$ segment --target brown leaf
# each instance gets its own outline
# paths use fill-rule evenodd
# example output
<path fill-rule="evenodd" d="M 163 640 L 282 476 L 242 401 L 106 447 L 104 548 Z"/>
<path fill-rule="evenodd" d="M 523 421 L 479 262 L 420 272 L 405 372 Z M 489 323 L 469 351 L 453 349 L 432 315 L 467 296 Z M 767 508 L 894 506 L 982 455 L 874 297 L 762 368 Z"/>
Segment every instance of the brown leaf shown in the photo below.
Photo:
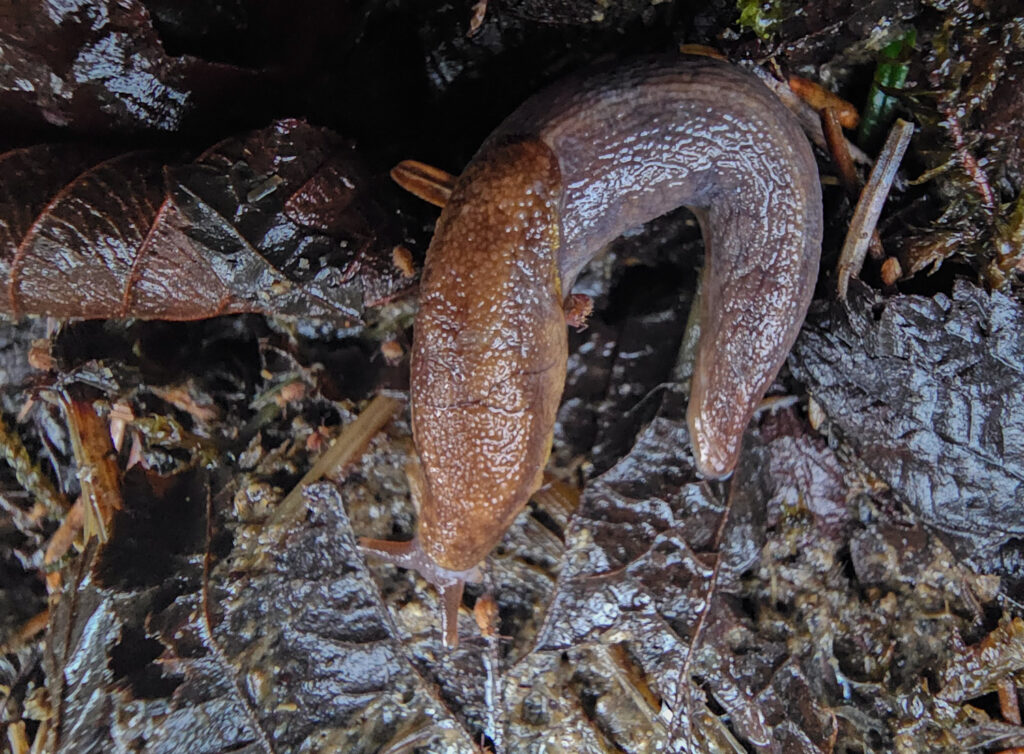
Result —
<path fill-rule="evenodd" d="M 88 318 L 129 317 L 180 320 L 198 319 L 228 313 L 252 312 L 333 320 L 342 324 L 358 322 L 364 306 L 379 303 L 408 284 L 391 263 L 388 222 L 371 197 L 369 183 L 352 148 L 330 132 L 288 119 L 265 129 L 221 142 L 189 163 L 167 162 L 171 155 L 136 151 L 96 162 L 96 151 L 43 145 L 0 155 L 0 262 L 7 289 L 0 312 Z"/>
<path fill-rule="evenodd" d="M 99 163 L 75 178 L 52 198 L 21 240 L 12 261 L 8 289 L 9 312 L 14 316 L 26 313 L 92 318 L 114 316 L 125 311 L 123 300 L 137 251 L 143 244 L 162 197 L 161 174 L 162 160 L 149 153 L 129 153 Z"/>

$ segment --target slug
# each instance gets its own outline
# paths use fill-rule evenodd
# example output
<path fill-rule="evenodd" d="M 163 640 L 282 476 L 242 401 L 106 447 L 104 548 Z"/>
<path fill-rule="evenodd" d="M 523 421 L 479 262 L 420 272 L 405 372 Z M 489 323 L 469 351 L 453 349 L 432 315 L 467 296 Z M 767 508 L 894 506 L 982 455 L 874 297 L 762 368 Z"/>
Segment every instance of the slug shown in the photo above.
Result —
<path fill-rule="evenodd" d="M 795 118 L 759 80 L 731 65 L 705 57 L 649 57 L 591 69 L 553 85 L 521 105 L 485 142 L 455 184 L 440 217 L 425 260 L 411 362 L 411 408 L 414 440 L 421 462 L 418 528 L 412 542 L 362 541 L 364 549 L 421 572 L 443 594 L 443 638 L 450 647 L 458 641 L 455 620 L 465 581 L 478 577 L 477 568 L 539 486 L 549 451 L 567 367 L 566 296 L 584 265 L 619 234 L 684 205 L 699 219 L 706 248 L 700 304 L 701 331 L 687 416 L 696 467 L 705 478 L 726 478 L 736 466 L 745 428 L 788 353 L 809 306 L 817 274 L 822 234 L 821 198 L 815 158 Z"/>

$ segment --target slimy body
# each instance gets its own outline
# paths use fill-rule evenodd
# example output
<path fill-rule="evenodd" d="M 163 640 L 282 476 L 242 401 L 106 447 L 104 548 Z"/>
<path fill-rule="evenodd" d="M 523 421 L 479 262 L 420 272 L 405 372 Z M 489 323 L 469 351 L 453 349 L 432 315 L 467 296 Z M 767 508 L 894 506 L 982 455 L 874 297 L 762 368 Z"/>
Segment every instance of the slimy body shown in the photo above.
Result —
<path fill-rule="evenodd" d="M 687 415 L 696 467 L 706 478 L 727 478 L 738 461 L 744 430 L 791 348 L 810 302 L 818 270 L 822 228 L 821 198 L 815 159 L 800 126 L 774 95 L 752 76 L 731 65 L 710 59 L 675 56 L 642 59 L 592 69 L 563 80 L 524 103 L 489 137 L 458 180 L 438 222 L 425 262 L 412 356 L 411 400 L 414 438 L 424 472 L 417 535 L 411 543 L 366 542 L 367 548 L 385 550 L 394 562 L 417 568 L 443 590 L 447 609 L 457 609 L 463 581 L 488 554 L 540 484 L 564 384 L 568 353 L 563 301 L 584 265 L 619 234 L 683 205 L 698 216 L 706 247 L 701 299 L 701 332 Z M 453 615 L 447 615 L 445 641 L 455 642 Z"/>

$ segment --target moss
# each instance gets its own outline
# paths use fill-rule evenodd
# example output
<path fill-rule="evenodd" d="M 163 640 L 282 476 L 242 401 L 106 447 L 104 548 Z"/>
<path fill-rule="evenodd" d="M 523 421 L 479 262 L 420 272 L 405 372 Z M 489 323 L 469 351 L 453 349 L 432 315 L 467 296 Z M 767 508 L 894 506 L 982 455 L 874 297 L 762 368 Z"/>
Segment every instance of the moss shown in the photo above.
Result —
<path fill-rule="evenodd" d="M 740 12 L 738 22 L 741 27 L 750 28 L 760 39 L 767 40 L 774 34 L 791 9 L 789 3 L 784 0 L 769 0 L 765 2 L 761 0 L 737 0 L 737 7 Z"/>

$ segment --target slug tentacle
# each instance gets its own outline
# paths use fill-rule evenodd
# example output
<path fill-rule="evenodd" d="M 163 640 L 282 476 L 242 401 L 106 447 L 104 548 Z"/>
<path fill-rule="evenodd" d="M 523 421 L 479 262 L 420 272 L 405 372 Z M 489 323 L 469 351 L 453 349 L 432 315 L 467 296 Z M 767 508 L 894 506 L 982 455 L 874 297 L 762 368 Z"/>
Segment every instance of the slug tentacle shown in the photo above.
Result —
<path fill-rule="evenodd" d="M 438 589 L 442 604 L 442 635 L 445 646 L 455 648 L 458 644 L 457 617 L 463 594 L 465 583 L 478 583 L 481 579 L 480 569 L 476 567 L 462 571 L 450 571 L 439 566 L 423 551 L 418 538 L 406 541 L 394 541 L 365 538 L 360 538 L 359 547 L 364 553 L 378 557 L 402 568 L 416 570 L 430 583 Z"/>

